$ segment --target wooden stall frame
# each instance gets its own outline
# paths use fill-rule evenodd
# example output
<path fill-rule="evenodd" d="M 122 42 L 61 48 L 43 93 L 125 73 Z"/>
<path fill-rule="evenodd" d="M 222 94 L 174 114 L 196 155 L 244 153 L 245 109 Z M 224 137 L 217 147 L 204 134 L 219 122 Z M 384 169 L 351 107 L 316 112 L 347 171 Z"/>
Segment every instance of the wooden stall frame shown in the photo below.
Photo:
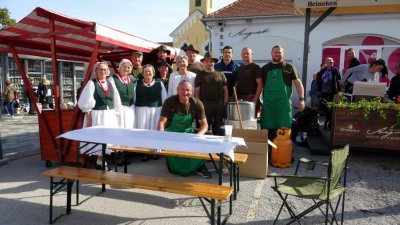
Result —
<path fill-rule="evenodd" d="M 38 119 L 43 122 L 45 129 L 45 134 L 49 136 L 52 149 L 61 155 L 61 161 L 65 161 L 65 156 L 70 153 L 72 141 L 57 138 L 65 128 L 62 122 L 63 116 L 61 112 L 60 86 L 57 65 L 58 59 L 82 62 L 89 62 L 88 67 L 82 85 L 86 85 L 90 78 L 95 63 L 104 59 L 111 62 L 112 68 L 116 69 L 115 62 L 123 58 L 128 58 L 133 50 L 149 53 L 154 49 L 159 46 L 159 44 L 92 22 L 84 21 L 65 16 L 37 7 L 27 16 L 17 23 L 21 23 L 18 28 L 10 27 L 0 32 L 0 52 L 7 52 L 11 53 L 15 61 L 28 94 L 36 111 L 38 112 Z M 21 62 L 20 54 L 51 58 L 52 63 L 54 98 L 55 98 L 54 110 L 57 120 L 56 129 L 52 131 L 45 114 L 42 113 L 38 106 L 38 99 L 34 94 L 33 89 L 23 65 Z M 67 130 L 73 130 L 80 126 L 79 121 L 82 121 L 82 114 L 78 107 L 74 107 L 73 118 Z M 173 57 L 181 50 L 168 47 L 174 53 L 170 56 Z M 78 36 L 83 37 L 83 40 L 76 40 Z M 41 32 L 42 29 L 48 29 L 44 32 Z M 71 37 L 71 35 L 76 35 L 76 37 Z M 67 46 L 64 42 L 68 42 Z"/>

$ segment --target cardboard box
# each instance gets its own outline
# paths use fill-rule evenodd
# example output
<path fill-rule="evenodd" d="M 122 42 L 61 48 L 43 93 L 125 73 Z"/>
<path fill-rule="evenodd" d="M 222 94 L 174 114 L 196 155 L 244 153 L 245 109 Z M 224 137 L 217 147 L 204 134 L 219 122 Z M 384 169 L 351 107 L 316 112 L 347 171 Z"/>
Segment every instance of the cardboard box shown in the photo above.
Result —
<path fill-rule="evenodd" d="M 233 129 L 232 136 L 237 137 L 241 137 L 245 140 L 247 147 L 242 146 L 238 146 L 236 149 L 237 152 L 242 152 L 248 154 L 248 158 L 246 163 L 239 165 L 240 176 L 265 179 L 268 173 L 268 137 L 268 130 L 260 130 L 238 129 Z"/>

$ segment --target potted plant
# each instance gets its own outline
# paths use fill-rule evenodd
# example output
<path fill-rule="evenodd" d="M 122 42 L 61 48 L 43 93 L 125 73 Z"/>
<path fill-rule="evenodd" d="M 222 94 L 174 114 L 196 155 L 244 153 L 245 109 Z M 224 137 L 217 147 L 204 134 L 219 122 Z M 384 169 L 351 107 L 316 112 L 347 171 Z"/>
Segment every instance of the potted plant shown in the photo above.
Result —
<path fill-rule="evenodd" d="M 381 149 L 379 148 L 398 150 L 397 146 L 400 140 L 400 103 L 382 101 L 382 98 L 377 97 L 371 100 L 362 99 L 357 102 L 349 102 L 343 94 L 339 94 L 333 102 L 329 102 L 328 106 L 333 108 L 332 120 L 331 145 L 340 145 L 349 144 L 354 147 L 360 147 Z M 396 102 L 400 102 L 400 98 L 398 98 Z"/>

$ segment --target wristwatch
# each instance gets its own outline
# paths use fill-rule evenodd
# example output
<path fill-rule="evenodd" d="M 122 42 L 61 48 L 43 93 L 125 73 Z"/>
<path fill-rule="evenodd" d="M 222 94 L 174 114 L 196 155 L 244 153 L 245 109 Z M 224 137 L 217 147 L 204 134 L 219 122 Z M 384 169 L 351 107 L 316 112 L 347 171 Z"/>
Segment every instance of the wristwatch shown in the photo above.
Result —
<path fill-rule="evenodd" d="M 304 97 L 299 97 L 299 101 L 304 101 Z"/>

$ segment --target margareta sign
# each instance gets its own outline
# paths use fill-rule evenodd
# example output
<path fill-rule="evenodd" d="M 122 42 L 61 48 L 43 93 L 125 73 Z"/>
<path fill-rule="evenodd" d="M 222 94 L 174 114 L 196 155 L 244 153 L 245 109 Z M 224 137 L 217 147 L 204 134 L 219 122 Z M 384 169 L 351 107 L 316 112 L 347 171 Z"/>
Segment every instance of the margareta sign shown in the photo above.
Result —
<path fill-rule="evenodd" d="M 340 7 L 359 6 L 367 6 L 388 5 L 399 5 L 399 0 L 294 0 L 294 4 L 296 8 L 311 8 L 332 7 Z"/>

